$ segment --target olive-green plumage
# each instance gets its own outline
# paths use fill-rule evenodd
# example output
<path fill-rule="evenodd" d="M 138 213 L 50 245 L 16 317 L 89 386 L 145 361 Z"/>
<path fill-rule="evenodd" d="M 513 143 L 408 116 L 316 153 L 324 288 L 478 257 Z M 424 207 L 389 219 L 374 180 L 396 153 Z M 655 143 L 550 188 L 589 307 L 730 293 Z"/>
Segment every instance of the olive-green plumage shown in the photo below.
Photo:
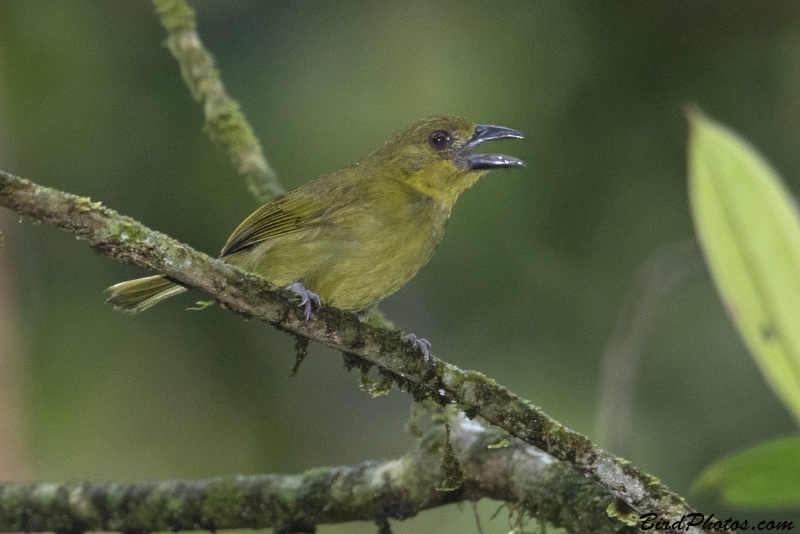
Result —
<path fill-rule="evenodd" d="M 349 311 L 360 312 L 368 310 L 408 282 L 430 258 L 442 238 L 446 221 L 458 196 L 491 168 L 524 165 L 519 159 L 495 154 L 472 154 L 472 149 L 482 141 L 523 136 L 518 132 L 503 127 L 476 125 L 465 119 L 451 116 L 439 116 L 416 122 L 400 132 L 383 146 L 356 164 L 321 177 L 282 195 L 262 206 L 241 223 L 228 240 L 220 255 L 224 261 L 264 277 L 277 286 L 287 286 L 296 282 L 318 295 L 324 303 Z M 163 276 L 153 276 L 112 285 L 108 303 L 125 312 L 136 313 L 187 289 Z"/>

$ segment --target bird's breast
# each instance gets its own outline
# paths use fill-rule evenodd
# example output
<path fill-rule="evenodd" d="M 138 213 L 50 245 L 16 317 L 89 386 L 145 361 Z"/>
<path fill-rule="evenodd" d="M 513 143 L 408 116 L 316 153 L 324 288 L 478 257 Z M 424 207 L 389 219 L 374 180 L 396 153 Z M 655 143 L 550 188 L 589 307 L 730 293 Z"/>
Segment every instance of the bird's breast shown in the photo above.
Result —
<path fill-rule="evenodd" d="M 429 261 L 443 235 L 444 227 L 449 211 L 432 199 L 415 195 L 406 202 L 386 205 L 374 204 L 348 220 L 340 221 L 328 230 L 330 247 L 321 254 L 324 259 L 315 270 L 306 276 L 306 286 L 318 293 L 326 303 L 352 311 L 360 311 L 370 308 L 402 287 Z"/>

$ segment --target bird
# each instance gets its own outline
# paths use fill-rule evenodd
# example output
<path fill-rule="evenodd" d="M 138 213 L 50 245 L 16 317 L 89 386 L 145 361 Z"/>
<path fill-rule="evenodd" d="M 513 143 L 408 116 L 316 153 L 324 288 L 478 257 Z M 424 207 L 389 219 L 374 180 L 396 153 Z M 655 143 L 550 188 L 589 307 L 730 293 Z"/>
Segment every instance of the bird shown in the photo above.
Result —
<path fill-rule="evenodd" d="M 353 165 L 319 177 L 273 199 L 260 207 L 243 221 L 229 237 L 220 254 L 223 261 L 263 277 L 276 286 L 289 288 L 300 296 L 302 312 L 307 322 L 314 307 L 323 303 L 366 317 L 378 303 L 401 288 L 429 261 L 443 236 L 446 223 L 458 196 L 491 169 L 525 166 L 525 161 L 506 155 L 473 152 L 476 147 L 487 141 L 525 137 L 519 131 L 505 127 L 473 123 L 462 117 L 442 115 L 417 121 L 403 129 L 379 148 Z M 162 274 L 115 284 L 106 290 L 111 293 L 106 302 L 122 312 L 135 314 L 188 289 L 179 282 Z M 410 333 L 409 338 L 428 357 L 431 343 Z"/>

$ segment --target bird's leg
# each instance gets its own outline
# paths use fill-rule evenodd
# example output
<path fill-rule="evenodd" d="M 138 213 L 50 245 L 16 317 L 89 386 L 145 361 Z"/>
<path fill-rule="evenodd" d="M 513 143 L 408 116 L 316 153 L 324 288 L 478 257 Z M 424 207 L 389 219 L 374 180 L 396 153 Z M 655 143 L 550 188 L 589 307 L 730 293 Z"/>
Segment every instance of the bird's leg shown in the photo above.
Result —
<path fill-rule="evenodd" d="M 287 288 L 296 293 L 301 299 L 299 306 L 303 308 L 305 321 L 309 320 L 314 304 L 318 309 L 322 304 L 319 295 L 305 288 L 302 283 L 296 282 L 289 285 Z"/>
<path fill-rule="evenodd" d="M 431 343 L 427 339 L 423 338 L 418 338 L 415 334 L 411 333 L 405 336 L 413 345 L 421 351 L 426 362 L 429 360 L 430 356 Z"/>

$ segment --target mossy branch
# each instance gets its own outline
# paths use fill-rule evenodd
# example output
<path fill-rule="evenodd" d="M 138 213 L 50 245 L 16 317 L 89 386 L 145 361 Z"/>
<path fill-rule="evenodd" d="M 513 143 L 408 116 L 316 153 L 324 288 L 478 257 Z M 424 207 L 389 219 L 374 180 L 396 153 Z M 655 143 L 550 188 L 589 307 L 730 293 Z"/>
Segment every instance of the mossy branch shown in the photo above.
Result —
<path fill-rule="evenodd" d="M 562 426 L 539 409 L 478 372 L 461 370 L 432 356 L 429 361 L 399 332 L 377 328 L 359 321 L 358 316 L 327 306 L 318 309 L 306 323 L 298 306 L 299 299 L 293 292 L 274 287 L 261 277 L 248 273 L 199 252 L 85 197 L 80 197 L 38 185 L 0 170 L 0 206 L 66 230 L 87 241 L 92 250 L 121 262 L 135 264 L 164 274 L 213 296 L 221 306 L 241 315 L 261 319 L 279 329 L 303 336 L 344 352 L 353 364 L 363 369 L 373 365 L 417 400 L 431 398 L 443 405 L 456 404 L 470 417 L 479 415 L 490 423 L 557 458 L 597 483 L 638 513 L 654 513 L 674 520 L 690 510 L 684 500 L 661 485 L 658 479 L 639 470 L 628 462 L 597 447 L 587 438 Z"/>
<path fill-rule="evenodd" d="M 369 520 L 384 525 L 388 519 L 407 519 L 426 509 L 452 503 L 485 498 L 521 504 L 508 510 L 524 521 L 533 517 L 571 532 L 616 533 L 636 530 L 608 516 L 606 510 L 615 500 L 605 491 L 541 451 L 516 439 L 505 448 L 488 448 L 502 439 L 503 432 L 482 426 L 461 416 L 450 420 L 450 443 L 463 465 L 464 482 L 457 491 L 436 491 L 441 482 L 437 468 L 445 442 L 444 424 L 433 425 L 420 437 L 415 448 L 399 459 L 384 462 L 370 461 L 353 466 L 316 468 L 299 475 L 264 475 L 234 476 L 195 481 L 172 481 L 128 483 L 0 484 L 0 531 L 79 533 L 90 531 L 121 531 L 125 533 L 163 531 L 274 528 L 276 533 L 313 532 L 317 525 Z"/>
<path fill-rule="evenodd" d="M 211 139 L 224 148 L 238 172 L 244 176 L 249 190 L 260 204 L 265 203 L 283 191 L 276 174 L 265 158 L 261 147 L 252 128 L 245 118 L 237 102 L 228 96 L 210 53 L 205 49 L 196 30 L 196 22 L 194 10 L 183 0 L 152 0 L 162 25 L 168 32 L 166 45 L 179 64 L 183 78 L 194 99 L 202 103 L 205 117 L 205 129 Z"/>

